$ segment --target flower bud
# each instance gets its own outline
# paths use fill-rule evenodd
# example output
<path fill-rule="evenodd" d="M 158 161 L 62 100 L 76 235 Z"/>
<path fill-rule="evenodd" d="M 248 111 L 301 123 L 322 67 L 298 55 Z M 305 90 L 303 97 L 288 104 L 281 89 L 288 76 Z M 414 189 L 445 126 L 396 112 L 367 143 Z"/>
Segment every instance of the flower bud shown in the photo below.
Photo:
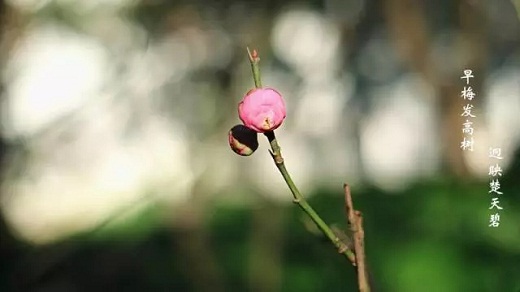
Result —
<path fill-rule="evenodd" d="M 282 123 L 286 116 L 286 110 L 285 103 L 280 93 L 271 88 L 257 88 L 249 91 L 240 103 L 238 108 L 239 116 L 245 126 L 254 130 L 259 133 L 264 133 L 278 128 Z"/>
<path fill-rule="evenodd" d="M 228 138 L 229 144 L 232 150 L 236 153 L 242 156 L 248 156 L 252 154 L 259 146 L 257 138 L 257 133 L 251 129 L 243 125 L 236 125 L 229 131 Z"/>

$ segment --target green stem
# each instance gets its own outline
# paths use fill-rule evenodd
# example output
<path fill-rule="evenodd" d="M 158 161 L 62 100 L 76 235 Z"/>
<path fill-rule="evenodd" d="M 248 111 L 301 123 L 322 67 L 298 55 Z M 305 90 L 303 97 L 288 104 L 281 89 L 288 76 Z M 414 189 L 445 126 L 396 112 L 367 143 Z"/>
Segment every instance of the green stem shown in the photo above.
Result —
<path fill-rule="evenodd" d="M 323 233 L 333 244 L 338 250 L 342 254 L 348 258 L 354 266 L 356 262 L 355 255 L 352 250 L 347 247 L 317 213 L 308 203 L 297 188 L 285 166 L 280 147 L 272 130 L 268 132 L 264 133 L 270 143 L 272 151 L 270 152 L 275 164 L 283 177 L 291 192 L 294 198 L 294 202 L 307 214 Z M 261 81 L 259 68 L 258 64 L 260 60 L 256 51 L 250 52 L 249 48 L 247 48 L 248 54 L 251 65 L 254 80 L 256 88 L 261 88 Z"/>
<path fill-rule="evenodd" d="M 285 166 L 280 147 L 276 139 L 274 132 L 270 131 L 265 133 L 270 143 L 272 150 L 271 155 L 277 167 L 293 195 L 294 201 L 312 220 L 329 240 L 333 243 L 336 248 L 353 263 L 355 263 L 355 256 L 351 249 L 347 248 L 344 244 L 332 230 L 309 204 L 297 188 Z"/>
<path fill-rule="evenodd" d="M 247 49 L 249 58 L 251 65 L 252 72 L 255 85 L 256 88 L 260 88 L 262 87 L 261 78 L 259 67 L 258 62 L 259 64 L 260 59 L 256 50 L 253 50 L 252 54 L 251 52 L 248 47 Z"/>

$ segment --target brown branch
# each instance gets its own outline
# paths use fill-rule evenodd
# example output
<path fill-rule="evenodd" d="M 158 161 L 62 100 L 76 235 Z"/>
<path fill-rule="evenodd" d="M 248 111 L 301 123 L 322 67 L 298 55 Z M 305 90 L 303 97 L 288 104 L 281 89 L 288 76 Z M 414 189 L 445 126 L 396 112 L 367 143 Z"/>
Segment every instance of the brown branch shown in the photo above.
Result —
<path fill-rule="evenodd" d="M 348 221 L 354 240 L 354 247 L 357 270 L 359 291 L 362 292 L 370 292 L 370 286 L 368 280 L 366 265 L 365 260 L 364 241 L 364 237 L 363 220 L 361 212 L 354 209 L 349 185 L 344 183 L 345 197 L 345 204 Z"/>

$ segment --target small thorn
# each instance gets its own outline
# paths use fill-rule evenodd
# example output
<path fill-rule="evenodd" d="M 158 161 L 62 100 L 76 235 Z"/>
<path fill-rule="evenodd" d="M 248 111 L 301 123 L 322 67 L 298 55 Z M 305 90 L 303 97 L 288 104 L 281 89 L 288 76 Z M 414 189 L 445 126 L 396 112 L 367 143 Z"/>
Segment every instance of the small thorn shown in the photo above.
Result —
<path fill-rule="evenodd" d="M 294 200 L 293 198 L 293 203 L 299 203 L 300 201 L 300 199 L 295 198 Z"/>

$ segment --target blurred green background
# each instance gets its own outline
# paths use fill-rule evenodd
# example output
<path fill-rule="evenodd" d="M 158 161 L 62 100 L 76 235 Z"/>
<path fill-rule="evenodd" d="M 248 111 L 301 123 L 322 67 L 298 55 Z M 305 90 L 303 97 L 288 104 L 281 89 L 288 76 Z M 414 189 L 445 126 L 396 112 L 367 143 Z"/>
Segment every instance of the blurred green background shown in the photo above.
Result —
<path fill-rule="evenodd" d="M 367 259 L 374 291 L 520 291 L 520 42 L 519 1 L 484 1 L 340 0 L 303 1 L 27 0 L 4 0 L 0 2 L 1 119 L 0 258 L 0 291 L 357 291 L 356 272 L 291 201 L 291 195 L 268 154 L 268 145 L 262 135 L 258 152 L 248 158 L 236 156 L 227 145 L 227 131 L 238 122 L 237 103 L 253 84 L 245 46 L 259 49 L 263 83 L 283 93 L 289 112 L 277 135 L 292 178 L 325 221 L 346 229 L 342 187 L 344 181 L 352 185 L 354 204 L 364 215 Z M 467 102 L 460 95 L 466 84 L 461 77 L 465 68 L 473 71 L 474 151 L 462 151 L 462 108 Z M 498 163 L 504 171 L 500 178 L 500 227 L 489 227 L 491 201 L 489 167 Z M 501 148 L 503 160 L 493 160 L 488 156 L 489 148 Z"/>

